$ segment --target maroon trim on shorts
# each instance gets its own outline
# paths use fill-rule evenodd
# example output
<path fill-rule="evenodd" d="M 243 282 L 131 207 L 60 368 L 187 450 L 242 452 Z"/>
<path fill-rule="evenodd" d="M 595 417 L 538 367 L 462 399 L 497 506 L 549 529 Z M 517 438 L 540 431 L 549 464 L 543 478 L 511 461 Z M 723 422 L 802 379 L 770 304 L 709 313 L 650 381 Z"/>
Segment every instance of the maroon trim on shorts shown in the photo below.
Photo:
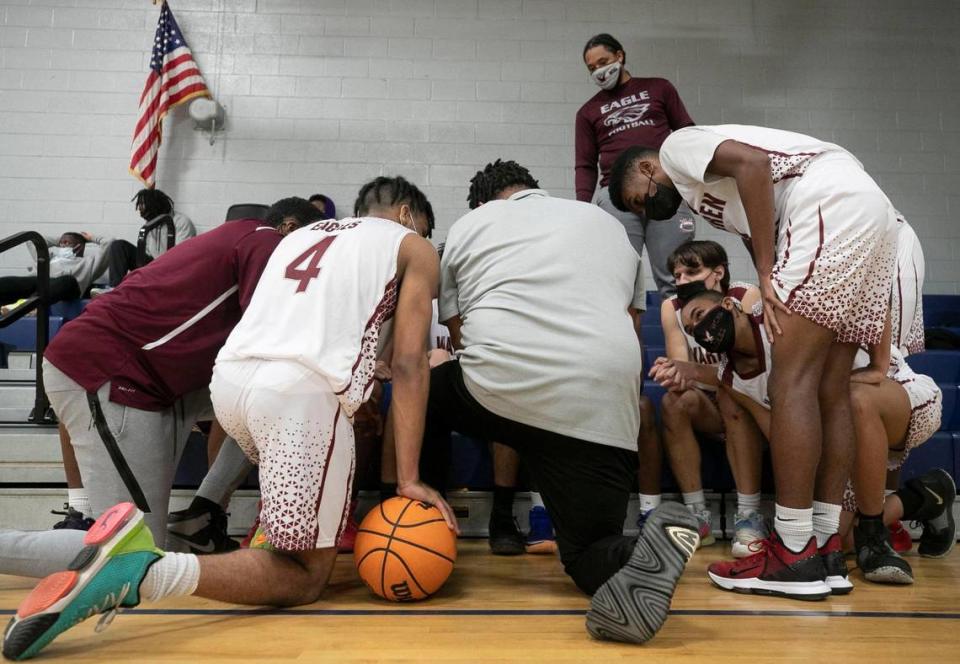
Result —
<path fill-rule="evenodd" d="M 819 229 L 819 243 L 814 258 L 809 264 L 808 271 L 802 282 L 792 289 L 784 304 L 789 307 L 798 291 L 806 285 L 808 281 L 812 278 L 816 262 L 820 257 L 824 243 L 824 237 L 825 233 L 821 207 L 818 205 Z"/>
<path fill-rule="evenodd" d="M 350 507 L 352 503 L 351 496 L 356 467 L 356 454 L 354 453 L 351 460 L 351 466 L 346 489 L 346 495 L 344 496 L 343 509 L 335 540 L 336 544 L 338 545 L 347 525 L 350 515 Z"/>
<path fill-rule="evenodd" d="M 338 404 L 333 421 L 333 427 L 329 446 L 324 465 L 324 468 L 318 493 L 315 501 L 314 514 L 316 517 L 316 526 L 312 538 L 313 548 L 315 548 L 319 533 L 320 524 L 319 511 L 332 455 L 336 440 L 336 428 L 341 412 L 341 406 L 338 401 Z M 335 541 L 334 546 L 337 546 Z"/>
<path fill-rule="evenodd" d="M 385 286 L 383 295 L 364 327 L 364 332 L 361 338 L 361 347 L 357 357 L 351 369 L 351 378 L 347 385 L 339 391 L 334 392 L 338 396 L 346 393 L 352 385 L 356 370 L 363 358 L 363 341 L 367 332 L 373 324 L 377 316 L 385 306 L 386 301 L 391 288 L 397 281 L 397 277 L 395 275 Z M 392 311 L 382 322 L 385 322 L 394 316 Z M 399 292 L 397 292 L 397 302 L 399 297 Z"/>
<path fill-rule="evenodd" d="M 898 317 L 899 324 L 898 329 L 896 332 L 897 336 L 895 345 L 899 348 L 902 344 L 901 331 L 904 325 L 903 314 L 903 298 L 900 271 L 897 271 L 896 281 L 898 296 L 898 308 L 899 312 Z M 912 320 L 909 325 L 912 327 Z"/>

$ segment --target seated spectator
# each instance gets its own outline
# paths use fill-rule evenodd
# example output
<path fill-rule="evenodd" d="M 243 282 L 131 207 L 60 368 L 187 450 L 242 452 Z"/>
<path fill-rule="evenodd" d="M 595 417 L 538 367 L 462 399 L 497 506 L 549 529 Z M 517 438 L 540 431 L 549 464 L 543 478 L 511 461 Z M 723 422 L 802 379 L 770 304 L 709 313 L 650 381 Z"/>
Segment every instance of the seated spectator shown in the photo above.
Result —
<path fill-rule="evenodd" d="M 45 238 L 50 251 L 50 285 L 49 289 L 50 303 L 79 298 L 87 291 L 93 281 L 103 274 L 106 268 L 108 251 L 103 250 L 85 255 L 86 242 L 94 242 L 105 248 L 113 242 L 108 238 L 95 237 L 88 233 L 67 232 L 61 235 L 58 241 L 50 236 Z M 37 275 L 0 277 L 0 305 L 8 305 L 29 297 L 37 291 Z M 30 242 L 27 247 L 36 260 L 36 250 Z"/>
<path fill-rule="evenodd" d="M 324 213 L 324 219 L 336 219 L 336 206 L 332 199 L 322 194 L 317 193 L 309 197 L 309 202 Z"/>
<path fill-rule="evenodd" d="M 197 235 L 194 225 L 188 216 L 174 210 L 174 201 L 163 192 L 157 189 L 142 189 L 134 197 L 135 206 L 142 219 L 148 224 L 163 215 L 170 215 L 173 219 L 176 231 L 176 245 Z M 137 267 L 136 262 L 137 246 L 125 240 L 117 240 L 111 244 L 109 251 L 109 267 L 110 271 L 109 284 L 112 288 L 118 285 L 126 274 Z M 156 229 L 147 236 L 146 241 L 147 263 L 156 258 L 167 250 L 165 230 L 161 227 Z"/>

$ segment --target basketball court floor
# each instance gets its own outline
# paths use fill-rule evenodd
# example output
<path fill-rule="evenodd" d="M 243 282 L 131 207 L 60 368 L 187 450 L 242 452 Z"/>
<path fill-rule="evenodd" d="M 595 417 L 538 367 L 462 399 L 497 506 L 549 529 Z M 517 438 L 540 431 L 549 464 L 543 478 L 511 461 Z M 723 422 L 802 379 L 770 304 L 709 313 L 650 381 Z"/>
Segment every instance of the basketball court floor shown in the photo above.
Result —
<path fill-rule="evenodd" d="M 855 589 L 849 596 L 814 603 L 727 593 L 713 588 L 704 572 L 709 563 L 729 555 L 729 544 L 704 548 L 695 555 L 679 585 L 668 622 L 658 636 L 644 647 L 594 641 L 586 634 L 583 617 L 589 602 L 564 575 L 558 559 L 552 556 L 493 557 L 484 540 L 461 540 L 454 574 L 440 592 L 428 601 L 399 605 L 374 598 L 357 577 L 351 555 L 340 555 L 330 586 L 320 603 L 289 610 L 260 610 L 192 598 L 178 599 L 124 612 L 102 634 L 94 634 L 95 617 L 61 636 L 36 661 L 93 662 L 299 661 L 306 662 L 442 661 L 447 662 L 556 662 L 615 661 L 804 662 L 960 662 L 960 557 L 956 552 L 942 560 L 921 559 L 914 551 L 908 554 L 917 582 L 904 588 L 869 584 L 852 571 Z M 5 621 L 35 582 L 30 579 L 0 575 L 0 612 Z"/>

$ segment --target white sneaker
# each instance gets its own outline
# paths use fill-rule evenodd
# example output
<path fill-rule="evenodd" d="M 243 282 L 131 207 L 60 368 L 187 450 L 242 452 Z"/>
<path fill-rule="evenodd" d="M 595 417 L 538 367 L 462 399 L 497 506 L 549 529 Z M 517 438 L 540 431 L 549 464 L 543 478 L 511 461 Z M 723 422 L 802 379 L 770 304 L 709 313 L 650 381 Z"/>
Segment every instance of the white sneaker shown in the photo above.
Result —
<path fill-rule="evenodd" d="M 766 520 L 760 512 L 752 512 L 747 514 L 737 513 L 735 517 L 735 533 L 732 545 L 732 554 L 734 558 L 743 558 L 758 553 L 763 543 L 769 536 L 770 532 Z"/>

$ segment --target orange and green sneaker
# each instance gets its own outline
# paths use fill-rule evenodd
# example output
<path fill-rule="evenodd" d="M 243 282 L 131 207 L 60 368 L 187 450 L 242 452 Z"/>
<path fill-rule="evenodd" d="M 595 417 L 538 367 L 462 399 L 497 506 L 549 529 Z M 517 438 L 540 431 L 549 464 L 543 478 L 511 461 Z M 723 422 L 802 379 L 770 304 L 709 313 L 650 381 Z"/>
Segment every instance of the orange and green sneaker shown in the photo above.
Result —
<path fill-rule="evenodd" d="M 83 548 L 64 572 L 55 573 L 43 579 L 20 605 L 6 628 L 3 639 L 3 655 L 10 660 L 24 660 L 34 656 L 60 634 L 93 615 L 104 614 L 97 626 L 98 632 L 107 627 L 121 608 L 137 606 L 140 602 L 139 587 L 149 567 L 164 554 L 155 547 L 151 532 L 144 524 L 143 513 L 131 503 L 121 503 L 105 511 L 86 534 Z"/>

